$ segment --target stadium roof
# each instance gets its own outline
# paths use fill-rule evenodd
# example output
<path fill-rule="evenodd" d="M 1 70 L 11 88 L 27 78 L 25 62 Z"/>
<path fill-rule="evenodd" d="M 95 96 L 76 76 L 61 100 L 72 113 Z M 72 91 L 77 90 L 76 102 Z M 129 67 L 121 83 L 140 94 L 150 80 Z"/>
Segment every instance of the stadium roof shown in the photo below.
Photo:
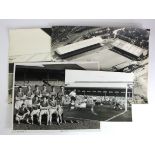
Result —
<path fill-rule="evenodd" d="M 65 75 L 65 83 L 67 87 L 78 87 L 95 88 L 124 88 L 128 85 L 126 84 L 132 84 L 134 79 L 134 74 L 132 73 L 128 73 L 114 72 L 96 71 L 88 71 L 70 70 L 66 70 Z"/>
<path fill-rule="evenodd" d="M 144 49 L 130 43 L 120 39 L 116 38 L 114 42 L 113 41 L 112 45 L 120 49 L 129 53 L 138 57 L 143 53 L 146 53 L 147 50 Z"/>
<path fill-rule="evenodd" d="M 90 46 L 96 44 L 102 43 L 103 41 L 101 37 L 95 37 L 88 39 L 77 42 L 64 46 L 57 48 L 56 51 L 58 54 L 65 54 L 76 50 L 84 48 L 88 46 Z"/>
<path fill-rule="evenodd" d="M 21 68 L 36 69 L 47 69 L 58 70 L 73 69 L 91 70 L 90 69 L 98 70 L 98 63 L 96 62 L 42 62 L 38 63 L 15 63 L 16 67 Z"/>

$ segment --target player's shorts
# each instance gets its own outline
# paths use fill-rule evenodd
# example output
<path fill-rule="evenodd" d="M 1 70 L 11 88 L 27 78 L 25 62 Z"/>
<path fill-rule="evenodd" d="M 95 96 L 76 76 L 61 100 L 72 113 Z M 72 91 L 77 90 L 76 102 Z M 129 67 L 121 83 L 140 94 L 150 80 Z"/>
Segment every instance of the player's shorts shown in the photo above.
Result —
<path fill-rule="evenodd" d="M 17 122 L 19 120 L 23 120 L 24 118 L 22 116 L 18 115 L 18 117 L 16 114 L 16 118 L 15 118 Z"/>
<path fill-rule="evenodd" d="M 32 107 L 32 99 L 28 99 L 30 100 L 26 100 L 25 103 L 27 107 Z"/>
<path fill-rule="evenodd" d="M 65 105 L 64 104 L 66 100 L 65 101 L 65 96 L 62 96 L 61 105 Z"/>
<path fill-rule="evenodd" d="M 34 109 L 36 110 L 32 110 L 31 115 L 31 116 L 35 115 L 39 116 L 40 112 L 40 109 Z"/>
<path fill-rule="evenodd" d="M 23 103 L 23 100 L 18 100 L 20 101 L 16 101 L 15 104 L 15 109 L 18 110 L 19 110 L 19 109 Z"/>
<path fill-rule="evenodd" d="M 55 113 L 57 114 L 57 107 L 51 107 L 49 110 L 49 114 L 50 116 Z"/>
<path fill-rule="evenodd" d="M 29 117 L 29 113 L 28 115 L 27 113 L 23 119 L 23 115 L 16 115 L 16 120 L 23 120 Z"/>
<path fill-rule="evenodd" d="M 40 110 L 40 116 L 45 114 L 49 115 L 49 111 L 47 110 Z"/>

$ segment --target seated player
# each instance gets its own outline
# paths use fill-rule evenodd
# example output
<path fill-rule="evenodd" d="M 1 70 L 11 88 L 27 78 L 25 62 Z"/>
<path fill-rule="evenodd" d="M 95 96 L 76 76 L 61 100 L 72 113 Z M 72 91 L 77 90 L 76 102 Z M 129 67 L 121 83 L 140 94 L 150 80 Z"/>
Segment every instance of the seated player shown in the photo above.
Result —
<path fill-rule="evenodd" d="M 26 120 L 27 123 L 30 124 L 29 121 L 29 116 L 30 112 L 27 108 L 25 104 L 25 99 L 24 102 L 18 110 L 16 114 L 15 119 L 18 123 L 19 125 L 21 121 L 22 120 Z"/>
<path fill-rule="evenodd" d="M 15 109 L 18 110 L 21 106 L 23 103 L 23 99 L 25 99 L 25 94 L 24 96 L 23 90 L 21 86 L 20 87 L 19 85 L 18 90 L 15 96 Z"/>
<path fill-rule="evenodd" d="M 51 96 L 51 98 L 49 98 L 49 106 L 52 107 L 56 107 L 57 103 L 56 98 L 55 100 L 56 97 L 55 96 Z"/>
<path fill-rule="evenodd" d="M 47 124 L 48 126 L 49 118 L 49 107 L 48 100 L 46 96 L 44 96 L 43 95 L 42 100 L 40 104 L 40 109 L 39 122 L 40 126 L 42 123 L 42 117 L 43 115 L 47 115 Z"/>
<path fill-rule="evenodd" d="M 26 96 L 26 104 L 28 108 L 31 108 L 32 106 L 32 98 L 34 97 L 33 92 L 30 85 L 27 87 L 27 90 L 25 94 Z"/>
<path fill-rule="evenodd" d="M 49 96 L 49 91 L 48 93 L 46 85 L 43 85 L 43 90 L 41 92 L 42 96 L 46 96 L 45 97 Z"/>
<path fill-rule="evenodd" d="M 36 115 L 38 120 L 39 120 L 40 108 L 40 101 L 38 96 L 36 95 L 33 100 L 32 105 L 32 111 L 30 115 L 31 117 L 32 124 L 33 124 L 34 116 L 35 115 Z"/>
<path fill-rule="evenodd" d="M 61 125 L 60 124 L 59 120 L 59 116 L 58 109 L 59 109 L 57 105 L 57 99 L 56 101 L 55 96 L 52 96 L 49 100 L 49 121 L 51 126 L 52 122 L 52 117 L 54 113 L 56 116 L 57 124 Z"/>

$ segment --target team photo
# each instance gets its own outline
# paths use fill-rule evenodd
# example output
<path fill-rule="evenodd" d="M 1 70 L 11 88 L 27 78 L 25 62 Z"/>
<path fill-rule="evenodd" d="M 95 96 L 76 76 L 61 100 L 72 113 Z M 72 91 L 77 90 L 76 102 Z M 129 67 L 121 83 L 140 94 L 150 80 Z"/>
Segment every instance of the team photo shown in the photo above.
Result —
<path fill-rule="evenodd" d="M 66 129 L 94 129 L 99 128 L 99 121 L 95 120 L 88 120 L 77 118 L 67 116 L 67 113 L 71 111 L 73 101 L 75 100 L 73 92 L 72 92 L 68 96 L 65 91 L 65 69 L 71 69 L 69 68 L 76 69 L 84 70 L 88 68 L 83 66 L 83 62 L 82 64 L 78 63 L 77 64 L 73 63 L 67 64 L 69 63 L 58 63 L 50 64 L 45 63 L 44 65 L 37 64 L 33 65 L 31 64 L 27 65 L 19 64 L 21 65 L 15 64 L 15 75 L 13 97 L 14 95 L 13 102 L 14 109 L 13 116 L 13 130 L 50 130 L 55 129 L 53 130 Z M 87 65 L 89 66 L 89 62 Z"/>

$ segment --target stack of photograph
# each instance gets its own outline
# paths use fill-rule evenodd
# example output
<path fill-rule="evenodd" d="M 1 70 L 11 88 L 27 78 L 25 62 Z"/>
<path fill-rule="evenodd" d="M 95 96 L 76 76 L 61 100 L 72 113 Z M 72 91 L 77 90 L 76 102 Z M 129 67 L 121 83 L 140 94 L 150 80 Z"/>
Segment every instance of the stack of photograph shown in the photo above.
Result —
<path fill-rule="evenodd" d="M 148 104 L 147 93 L 148 71 L 149 41 L 150 30 L 137 27 L 114 27 L 72 26 L 54 26 L 50 28 L 16 29 L 10 29 L 9 34 L 10 41 L 9 50 L 9 86 L 8 90 L 9 98 L 8 103 L 12 105 L 13 112 L 12 117 L 13 130 L 59 130 L 100 129 L 100 121 L 109 122 L 130 122 L 133 120 L 132 115 L 132 104 Z"/>

